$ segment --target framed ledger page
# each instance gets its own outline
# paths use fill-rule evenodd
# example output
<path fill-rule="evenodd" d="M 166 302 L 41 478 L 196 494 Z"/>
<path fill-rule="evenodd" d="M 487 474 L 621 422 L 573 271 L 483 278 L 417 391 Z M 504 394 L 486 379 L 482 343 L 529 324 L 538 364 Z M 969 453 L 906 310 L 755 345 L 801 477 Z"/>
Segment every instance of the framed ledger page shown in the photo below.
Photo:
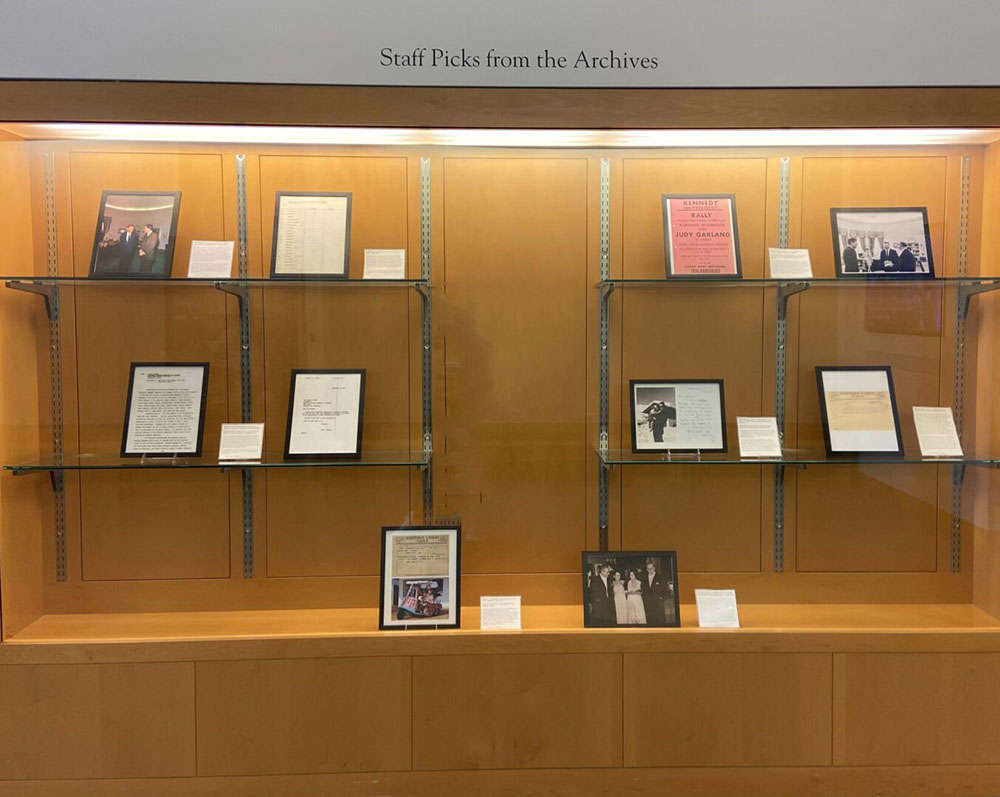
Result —
<path fill-rule="evenodd" d="M 678 379 L 674 380 L 630 380 L 630 397 L 632 448 L 633 453 L 665 452 L 727 451 L 723 379 L 701 380 Z"/>
<path fill-rule="evenodd" d="M 385 630 L 460 628 L 460 590 L 461 526 L 398 527 L 382 527 L 379 629 Z"/>
<path fill-rule="evenodd" d="M 271 277 L 291 279 L 348 279 L 349 273 L 351 213 L 352 194 L 348 192 L 309 192 L 277 191 L 275 197 L 271 267 Z"/>
<path fill-rule="evenodd" d="M 149 362 L 133 362 L 131 366 L 125 409 L 125 416 L 120 457 L 171 456 L 201 457 L 208 385 L 209 363 Z"/>
<path fill-rule="evenodd" d="M 662 201 L 666 271 L 666 278 L 691 279 L 713 279 L 738 278 L 742 275 L 734 194 L 676 195 L 663 194 Z"/>
<path fill-rule="evenodd" d="M 822 422 L 827 455 L 874 455 L 903 456 L 904 452 L 890 366 L 816 366 L 816 372 Z"/>
<path fill-rule="evenodd" d="M 583 603 L 585 627 L 680 627 L 680 620 L 677 581 L 677 560 L 675 551 L 583 551 Z"/>
<path fill-rule="evenodd" d="M 361 458 L 364 397 L 366 370 L 316 369 L 295 369 L 291 372 L 284 458 L 288 459 Z"/>

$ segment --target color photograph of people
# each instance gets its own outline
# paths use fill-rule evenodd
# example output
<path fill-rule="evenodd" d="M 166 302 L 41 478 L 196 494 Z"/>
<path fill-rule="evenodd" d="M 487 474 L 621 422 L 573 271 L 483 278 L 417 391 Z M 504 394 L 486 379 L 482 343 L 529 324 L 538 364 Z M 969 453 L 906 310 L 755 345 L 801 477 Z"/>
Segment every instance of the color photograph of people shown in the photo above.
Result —
<path fill-rule="evenodd" d="M 448 577 L 438 578 L 392 578 L 392 612 L 397 620 L 426 621 L 432 620 L 438 622 L 446 620 L 449 616 Z"/>
<path fill-rule="evenodd" d="M 676 568 L 674 555 L 665 553 L 637 554 L 603 552 L 587 554 L 584 595 L 585 625 L 589 627 L 648 626 L 673 627 L 679 626 L 676 586 Z"/>
<path fill-rule="evenodd" d="M 677 424 L 676 391 L 675 387 L 653 386 L 651 387 L 636 387 L 634 400 L 636 405 L 635 419 L 636 427 L 636 441 L 640 448 L 645 444 L 667 444 L 675 442 Z"/>
<path fill-rule="evenodd" d="M 933 277 L 933 263 L 930 250 L 930 243 L 926 235 L 925 216 L 923 210 L 889 211 L 849 211 L 836 209 L 832 211 L 836 252 L 839 262 L 840 276 L 887 276 L 892 275 Z"/>
<path fill-rule="evenodd" d="M 165 277 L 170 275 L 173 227 L 179 201 L 178 194 L 148 194 L 106 193 L 100 209 L 98 231 L 93 254 L 91 275 L 108 276 Z"/>

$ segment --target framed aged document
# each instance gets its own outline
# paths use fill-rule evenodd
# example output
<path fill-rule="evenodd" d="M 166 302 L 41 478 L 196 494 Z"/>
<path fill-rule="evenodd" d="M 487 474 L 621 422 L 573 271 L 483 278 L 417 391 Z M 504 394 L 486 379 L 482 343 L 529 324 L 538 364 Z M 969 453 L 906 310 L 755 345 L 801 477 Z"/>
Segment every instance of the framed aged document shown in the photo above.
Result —
<path fill-rule="evenodd" d="M 135 362 L 131 364 L 120 457 L 165 456 L 201 456 L 210 363 L 150 362 Z"/>
<path fill-rule="evenodd" d="M 905 278 L 930 279 L 934 278 L 934 268 L 926 207 L 837 207 L 830 210 L 836 277 L 851 279 Z"/>
<path fill-rule="evenodd" d="M 665 452 L 727 451 L 723 379 L 703 380 L 677 379 L 673 380 L 630 380 L 632 453 Z"/>
<path fill-rule="evenodd" d="M 291 373 L 284 459 L 360 458 L 362 434 L 364 395 L 366 370 L 294 369 Z"/>
<path fill-rule="evenodd" d="M 827 455 L 864 455 L 903 456 L 904 452 L 890 366 L 816 366 L 816 372 L 822 423 Z"/>
<path fill-rule="evenodd" d="M 461 526 L 382 527 L 379 629 L 460 628 L 460 590 Z"/>
<path fill-rule="evenodd" d="M 667 278 L 700 279 L 718 279 L 742 277 L 735 198 L 734 194 L 677 195 L 663 194 L 662 201 L 665 253 Z"/>
<path fill-rule="evenodd" d="M 582 555 L 584 626 L 588 628 L 599 627 L 680 627 L 680 621 L 677 579 L 677 560 L 675 551 L 584 551 Z"/>
<path fill-rule="evenodd" d="M 179 212 L 181 191 L 147 191 L 105 190 L 102 194 L 89 272 L 89 276 L 97 278 L 161 279 L 170 278 Z"/>
<path fill-rule="evenodd" d="M 348 279 L 350 253 L 351 193 L 277 191 L 275 195 L 275 202 L 271 267 L 271 278 L 306 279 Z"/>

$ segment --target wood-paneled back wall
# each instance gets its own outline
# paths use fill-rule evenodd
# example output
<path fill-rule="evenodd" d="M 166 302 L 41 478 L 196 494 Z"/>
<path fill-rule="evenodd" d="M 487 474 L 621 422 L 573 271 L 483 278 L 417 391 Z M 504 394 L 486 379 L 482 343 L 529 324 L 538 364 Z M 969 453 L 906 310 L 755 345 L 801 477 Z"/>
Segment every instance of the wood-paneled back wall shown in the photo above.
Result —
<path fill-rule="evenodd" d="M 353 193 L 350 275 L 360 278 L 365 248 L 406 248 L 409 276 L 420 269 L 419 157 L 431 156 L 434 323 L 435 516 L 463 520 L 464 596 L 519 593 L 535 604 L 579 601 L 579 551 L 597 546 L 597 339 L 600 158 L 611 159 L 611 275 L 658 278 L 664 272 L 660 193 L 736 193 L 744 277 L 766 276 L 766 248 L 777 244 L 780 156 L 790 156 L 790 246 L 809 247 L 816 277 L 833 276 L 830 206 L 927 206 L 937 275 L 956 275 L 961 157 L 973 159 L 970 270 L 978 273 L 984 155 L 979 147 L 832 151 L 595 151 L 246 148 L 39 142 L 15 145 L 30 154 L 35 263 L 7 263 L 9 271 L 44 273 L 37 243 L 45 233 L 41 189 L 43 152 L 54 151 L 61 274 L 86 276 L 102 189 L 177 190 L 183 192 L 172 276 L 185 277 L 191 240 L 236 238 L 236 153 L 246 153 L 251 277 L 268 272 L 275 190 L 349 191 Z M 67 478 L 69 579 L 55 584 L 51 528 L 5 522 L 4 533 L 41 537 L 45 611 L 55 612 L 376 605 L 380 525 L 421 520 L 420 475 L 403 468 L 288 468 L 256 473 L 255 579 L 243 580 L 240 476 L 209 470 L 75 473 Z M 683 601 L 696 586 L 736 586 L 748 602 L 971 601 L 972 533 L 965 531 L 967 565 L 959 575 L 949 572 L 950 470 L 930 466 L 814 466 L 787 476 L 785 573 L 772 572 L 772 470 L 753 466 L 616 468 L 611 477 L 610 547 L 677 549 Z M 119 444 L 129 361 L 208 360 L 211 370 L 204 451 L 217 451 L 219 423 L 239 420 L 239 341 L 235 300 L 209 287 L 95 285 L 63 290 L 63 395 L 68 455 L 115 454 Z M 267 423 L 266 449 L 279 458 L 285 430 L 289 372 L 294 367 L 367 368 L 364 448 L 389 451 L 420 447 L 419 300 L 408 289 L 283 285 L 251 293 L 254 418 Z M 774 289 L 697 287 L 620 289 L 612 296 L 611 448 L 628 448 L 628 378 L 724 378 L 730 447 L 736 445 L 735 416 L 774 414 Z M 789 446 L 821 448 L 814 364 L 888 363 L 893 367 L 907 450 L 917 451 L 909 406 L 951 404 L 954 295 L 935 286 L 902 297 L 886 290 L 815 288 L 790 302 L 787 408 Z M 0 316 L 5 336 L 28 324 L 44 340 L 42 302 L 18 295 L 24 318 Z M 35 390 L 33 379 L 4 371 L 4 392 Z M 47 374 L 43 350 L 34 368 Z"/>

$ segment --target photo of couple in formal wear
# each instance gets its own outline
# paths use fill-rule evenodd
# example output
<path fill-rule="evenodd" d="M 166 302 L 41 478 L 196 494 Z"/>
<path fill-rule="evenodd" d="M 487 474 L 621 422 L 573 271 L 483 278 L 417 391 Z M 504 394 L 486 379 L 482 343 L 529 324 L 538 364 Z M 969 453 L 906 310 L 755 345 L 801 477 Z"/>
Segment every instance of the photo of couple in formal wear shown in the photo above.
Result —
<path fill-rule="evenodd" d="M 831 208 L 831 220 L 838 277 L 903 277 L 930 278 L 934 277 L 926 208 Z"/>
<path fill-rule="evenodd" d="M 667 551 L 646 552 L 584 552 L 583 557 L 585 627 L 618 627 L 641 626 L 676 627 L 680 626 L 676 574 L 676 553 Z"/>
<path fill-rule="evenodd" d="M 173 242 L 179 209 L 180 192 L 153 193 L 149 192 L 115 192 L 105 191 L 102 197 L 90 272 L 91 277 L 164 278 L 170 276 L 173 250 Z"/>

